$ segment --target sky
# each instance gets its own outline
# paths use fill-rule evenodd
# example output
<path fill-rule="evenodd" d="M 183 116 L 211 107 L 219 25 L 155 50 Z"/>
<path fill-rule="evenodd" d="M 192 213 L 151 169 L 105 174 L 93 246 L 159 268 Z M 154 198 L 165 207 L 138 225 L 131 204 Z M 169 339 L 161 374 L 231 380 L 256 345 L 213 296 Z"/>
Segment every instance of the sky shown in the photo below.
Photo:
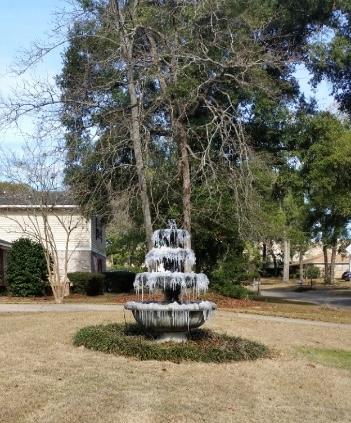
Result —
<path fill-rule="evenodd" d="M 67 0 L 0 0 L 0 96 L 7 97 L 20 81 L 18 77 L 11 75 L 10 70 L 20 52 L 30 47 L 32 42 L 44 40 L 54 24 L 54 11 L 68 6 Z M 323 80 L 315 92 L 308 83 L 310 76 L 304 66 L 298 66 L 296 75 L 301 87 L 307 98 L 315 96 L 321 110 L 331 108 L 334 102 L 330 94 L 330 86 Z M 0 147 L 16 149 L 24 142 L 26 135 L 33 132 L 34 128 L 30 118 L 22 120 L 18 128 L 14 127 L 0 132 Z M 29 79 L 36 77 L 51 78 L 60 72 L 61 66 L 61 50 L 53 52 L 30 74 L 25 77 Z"/>
<path fill-rule="evenodd" d="M 54 14 L 55 10 L 61 9 L 67 5 L 66 0 L 0 0 L 0 96 L 5 97 L 11 95 L 11 90 L 21 83 L 21 79 L 11 74 L 11 69 L 15 63 L 17 57 L 21 55 L 21 51 L 30 48 L 31 44 L 36 41 L 44 40 L 52 27 L 55 19 Z M 23 143 L 26 134 L 33 132 L 33 125 L 30 119 L 24 119 L 18 128 L 13 127 L 5 131 L 0 131 L 0 143 L 1 147 L 8 147 L 15 148 Z M 61 49 L 50 53 L 43 62 L 38 65 L 34 71 L 24 77 L 30 79 L 37 77 L 51 78 L 60 72 L 61 64 Z"/>

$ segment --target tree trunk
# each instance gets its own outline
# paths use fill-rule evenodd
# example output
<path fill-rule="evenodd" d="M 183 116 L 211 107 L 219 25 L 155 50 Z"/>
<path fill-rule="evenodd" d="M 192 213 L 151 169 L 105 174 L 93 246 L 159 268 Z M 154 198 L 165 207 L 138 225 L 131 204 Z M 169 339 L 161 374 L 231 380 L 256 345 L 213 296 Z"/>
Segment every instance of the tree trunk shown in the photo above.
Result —
<path fill-rule="evenodd" d="M 171 112 L 172 122 L 173 126 L 176 122 L 177 135 L 179 139 L 179 144 L 181 159 L 181 167 L 183 191 L 183 228 L 191 232 L 191 184 L 190 169 L 188 148 L 186 126 L 179 118 L 180 110 L 179 104 L 177 104 L 176 107 L 175 117 Z M 158 78 L 160 83 L 160 87 L 162 95 L 166 95 L 167 86 L 165 78 L 160 65 L 160 62 L 156 44 L 154 37 L 148 32 L 148 39 L 150 43 L 150 51 L 153 63 L 154 63 L 158 70 Z"/>
<path fill-rule="evenodd" d="M 142 152 L 142 147 L 140 129 L 138 102 L 135 86 L 133 79 L 132 70 L 128 72 L 129 81 L 128 84 L 128 90 L 130 98 L 131 108 L 131 128 L 130 126 L 131 136 L 135 157 L 142 205 L 147 244 L 150 250 L 152 247 L 152 226 L 150 204 L 148 195 L 144 164 Z"/>
<path fill-rule="evenodd" d="M 272 249 L 271 253 L 273 261 L 274 271 L 274 276 L 278 277 L 278 268 L 276 255 L 274 253 Z"/>
<path fill-rule="evenodd" d="M 332 247 L 330 265 L 330 282 L 331 284 L 335 283 L 335 263 L 336 259 L 337 247 L 338 246 L 334 245 Z"/>
<path fill-rule="evenodd" d="M 183 227 L 191 233 L 191 187 L 190 170 L 188 149 L 187 138 L 187 134 L 184 126 L 181 122 L 179 125 L 180 151 L 181 149 L 181 164 L 183 184 Z"/>
<path fill-rule="evenodd" d="M 125 17 L 119 6 L 119 2 L 115 0 L 109 0 L 110 7 L 116 22 L 116 29 L 120 33 L 122 41 L 122 49 L 127 68 L 128 88 L 128 92 L 130 100 L 131 115 L 130 128 L 130 135 L 132 140 L 138 177 L 138 181 L 142 205 L 147 245 L 150 250 L 152 247 L 152 224 L 149 198 L 146 180 L 140 129 L 141 124 L 140 120 L 139 105 L 138 97 L 136 91 L 134 76 L 134 68 L 133 47 L 134 41 L 132 33 L 126 32 Z M 130 2 L 128 10 L 128 19 L 132 20 L 135 15 L 138 2 L 139 1 L 135 0 Z"/>
<path fill-rule="evenodd" d="M 328 259 L 328 255 L 327 246 L 325 245 L 323 245 L 324 266 L 324 281 L 326 284 L 330 283 L 330 276 Z"/>
<path fill-rule="evenodd" d="M 267 259 L 267 244 L 264 242 L 263 241 L 262 248 L 262 259 L 263 263 L 266 263 Z"/>
<path fill-rule="evenodd" d="M 290 240 L 286 239 L 284 239 L 284 259 L 283 278 L 283 282 L 289 283 L 289 276 L 290 256 Z"/>
<path fill-rule="evenodd" d="M 299 252 L 299 279 L 303 284 L 304 280 L 304 270 L 303 261 L 304 251 L 301 249 Z"/>

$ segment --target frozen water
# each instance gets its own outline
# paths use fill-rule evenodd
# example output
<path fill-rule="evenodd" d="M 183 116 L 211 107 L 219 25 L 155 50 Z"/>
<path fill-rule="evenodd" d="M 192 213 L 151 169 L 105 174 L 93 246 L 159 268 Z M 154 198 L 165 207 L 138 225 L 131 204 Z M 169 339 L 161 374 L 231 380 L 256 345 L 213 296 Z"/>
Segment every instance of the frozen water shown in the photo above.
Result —
<path fill-rule="evenodd" d="M 126 309 L 138 312 L 145 327 L 157 327 L 162 322 L 167 322 L 170 315 L 171 317 L 171 327 L 177 328 L 182 327 L 188 327 L 188 331 L 190 328 L 190 323 L 192 312 L 202 312 L 203 321 L 201 322 L 208 320 L 217 306 L 213 303 L 208 301 L 181 303 L 176 302 L 165 304 L 154 302 L 127 302 L 125 306 Z"/>
<path fill-rule="evenodd" d="M 125 308 L 132 311 L 136 320 L 145 327 L 151 327 L 162 332 L 178 332 L 201 326 L 205 321 L 209 319 L 216 307 L 214 303 L 208 301 L 190 302 L 183 302 L 182 297 L 185 293 L 188 297 L 191 293 L 194 297 L 207 291 L 209 283 L 207 276 L 202 273 L 197 274 L 191 271 L 196 261 L 194 253 L 190 248 L 190 235 L 187 231 L 176 228 L 175 222 L 171 220 L 169 229 L 155 231 L 152 238 L 154 247 L 146 254 L 145 262 L 149 271 L 137 274 L 134 284 L 135 291 L 139 294 L 141 290 L 143 300 L 144 289 L 152 293 L 159 289 L 165 291 L 168 302 L 163 303 L 151 302 L 127 302 Z"/>
<path fill-rule="evenodd" d="M 195 256 L 193 250 L 186 248 L 159 247 L 151 249 L 147 254 L 145 258 L 145 262 L 147 266 L 149 271 L 164 271 L 166 266 L 171 266 L 172 270 L 179 271 L 190 270 L 195 263 Z"/>
<path fill-rule="evenodd" d="M 145 289 L 152 293 L 153 293 L 158 289 L 170 289 L 174 290 L 179 287 L 181 290 L 182 294 L 192 293 L 194 295 L 198 295 L 207 291 L 209 283 L 209 281 L 206 275 L 202 273 L 197 274 L 193 272 L 186 273 L 180 272 L 163 271 L 161 272 L 146 272 L 137 274 L 134 284 L 134 288 L 138 294 Z"/>
<path fill-rule="evenodd" d="M 189 232 L 185 230 L 172 228 L 166 229 L 161 229 L 154 232 L 152 238 L 153 245 L 156 247 L 164 247 L 185 248 L 189 247 L 190 240 L 190 236 Z"/>
<path fill-rule="evenodd" d="M 176 302 L 170 303 L 148 302 L 140 302 L 130 301 L 125 304 L 125 308 L 129 310 L 144 310 L 167 311 L 209 311 L 215 309 L 215 303 L 208 301 L 188 302 L 180 303 Z"/>

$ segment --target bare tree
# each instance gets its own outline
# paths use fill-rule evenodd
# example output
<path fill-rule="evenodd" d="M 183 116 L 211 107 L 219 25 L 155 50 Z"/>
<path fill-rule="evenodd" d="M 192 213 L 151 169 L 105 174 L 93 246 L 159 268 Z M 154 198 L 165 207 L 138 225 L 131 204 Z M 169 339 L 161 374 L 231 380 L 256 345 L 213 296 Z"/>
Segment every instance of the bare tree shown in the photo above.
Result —
<path fill-rule="evenodd" d="M 42 245 L 46 261 L 49 282 L 56 302 L 61 304 L 65 296 L 69 294 L 69 281 L 67 275 L 70 261 L 74 252 L 71 243 L 73 238 L 79 237 L 84 226 L 84 220 L 78 210 L 77 206 L 70 204 L 70 199 L 62 183 L 62 162 L 56 151 L 43 150 L 41 143 L 32 143 L 24 147 L 21 156 L 2 152 L 1 170 L 10 182 L 20 187 L 14 194 L 3 194 L 7 201 L 8 209 L 1 208 L 8 223 L 7 232 L 11 233 L 18 237 L 29 237 Z"/>
<path fill-rule="evenodd" d="M 180 173 L 182 180 L 183 226 L 191 230 L 192 186 L 195 180 L 207 187 L 209 196 L 216 194 L 220 199 L 221 183 L 224 177 L 228 182 L 236 207 L 240 233 L 244 236 L 244 228 L 252 225 L 252 218 L 258 209 L 258 199 L 254 192 L 251 166 L 255 159 L 240 116 L 240 106 L 233 101 L 233 90 L 257 90 L 271 97 L 279 93 L 276 83 L 266 75 L 264 83 L 256 77 L 266 69 L 279 69 L 286 61 L 286 57 L 270 47 L 274 42 L 272 33 L 265 36 L 269 20 L 253 20 L 243 14 L 239 23 L 223 13 L 221 1 L 203 1 L 151 2 L 143 0 L 118 1 L 107 0 L 96 7 L 77 8 L 69 17 L 70 29 L 56 40 L 56 46 L 67 42 L 73 46 L 78 43 L 80 50 L 77 58 L 82 60 L 80 78 L 68 72 L 66 80 L 58 87 L 51 84 L 37 84 L 26 86 L 19 96 L 3 103 L 3 120 L 12 122 L 29 113 L 37 113 L 40 121 L 52 120 L 54 126 L 60 121 L 70 125 L 68 147 L 75 167 L 79 160 L 80 140 L 90 145 L 83 148 L 89 163 L 98 146 L 95 167 L 98 178 L 89 185 L 85 183 L 89 175 L 85 174 L 71 180 L 78 197 L 88 198 L 87 205 L 96 207 L 94 199 L 103 191 L 109 199 L 120 195 L 129 197 L 129 204 L 138 197 L 141 204 L 146 238 L 151 247 L 152 216 L 157 217 L 160 198 L 154 198 L 150 174 L 156 170 L 152 168 L 152 160 L 148 160 L 148 142 L 155 132 L 154 146 L 162 133 L 169 144 L 177 144 L 179 173 L 170 174 L 167 183 L 170 188 Z M 28 69 L 55 46 L 55 42 L 48 46 L 35 46 L 21 68 Z M 167 20 L 170 11 L 168 34 L 164 33 L 163 20 L 146 20 L 142 12 L 151 7 Z M 125 102 L 111 102 L 112 92 L 117 86 L 120 94 L 128 93 Z M 191 120 L 198 113 L 203 113 L 205 123 L 193 125 Z M 152 121 L 163 113 L 167 115 L 160 126 L 154 125 Z M 123 183 L 113 184 L 118 172 L 125 174 Z M 122 162 L 121 158 L 127 149 L 131 151 L 131 160 Z M 101 70 L 112 77 L 104 79 L 97 73 Z M 193 19 L 187 19 L 187 9 L 192 8 Z M 157 87 L 151 95 L 147 87 L 151 84 Z M 57 33 L 62 33 L 63 25 L 56 26 Z M 177 94 L 184 86 L 188 91 L 184 94 Z M 166 189 L 162 198 L 169 194 Z"/>

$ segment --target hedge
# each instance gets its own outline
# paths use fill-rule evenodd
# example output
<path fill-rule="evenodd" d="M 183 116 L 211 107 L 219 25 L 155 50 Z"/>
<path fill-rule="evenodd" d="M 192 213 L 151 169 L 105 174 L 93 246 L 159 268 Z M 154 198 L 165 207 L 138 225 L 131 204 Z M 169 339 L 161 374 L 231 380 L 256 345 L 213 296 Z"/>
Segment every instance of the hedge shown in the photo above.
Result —
<path fill-rule="evenodd" d="M 133 285 L 135 278 L 136 274 L 134 272 L 126 271 L 111 271 L 103 273 L 105 277 L 105 289 L 107 292 L 118 293 L 127 293 L 133 290 Z"/>
<path fill-rule="evenodd" d="M 72 292 L 75 293 L 85 294 L 89 296 L 95 296 L 103 294 L 105 285 L 104 282 L 105 278 L 104 274 L 100 273 L 82 272 L 73 272 L 68 274 L 69 281 L 73 284 L 72 288 Z"/>

